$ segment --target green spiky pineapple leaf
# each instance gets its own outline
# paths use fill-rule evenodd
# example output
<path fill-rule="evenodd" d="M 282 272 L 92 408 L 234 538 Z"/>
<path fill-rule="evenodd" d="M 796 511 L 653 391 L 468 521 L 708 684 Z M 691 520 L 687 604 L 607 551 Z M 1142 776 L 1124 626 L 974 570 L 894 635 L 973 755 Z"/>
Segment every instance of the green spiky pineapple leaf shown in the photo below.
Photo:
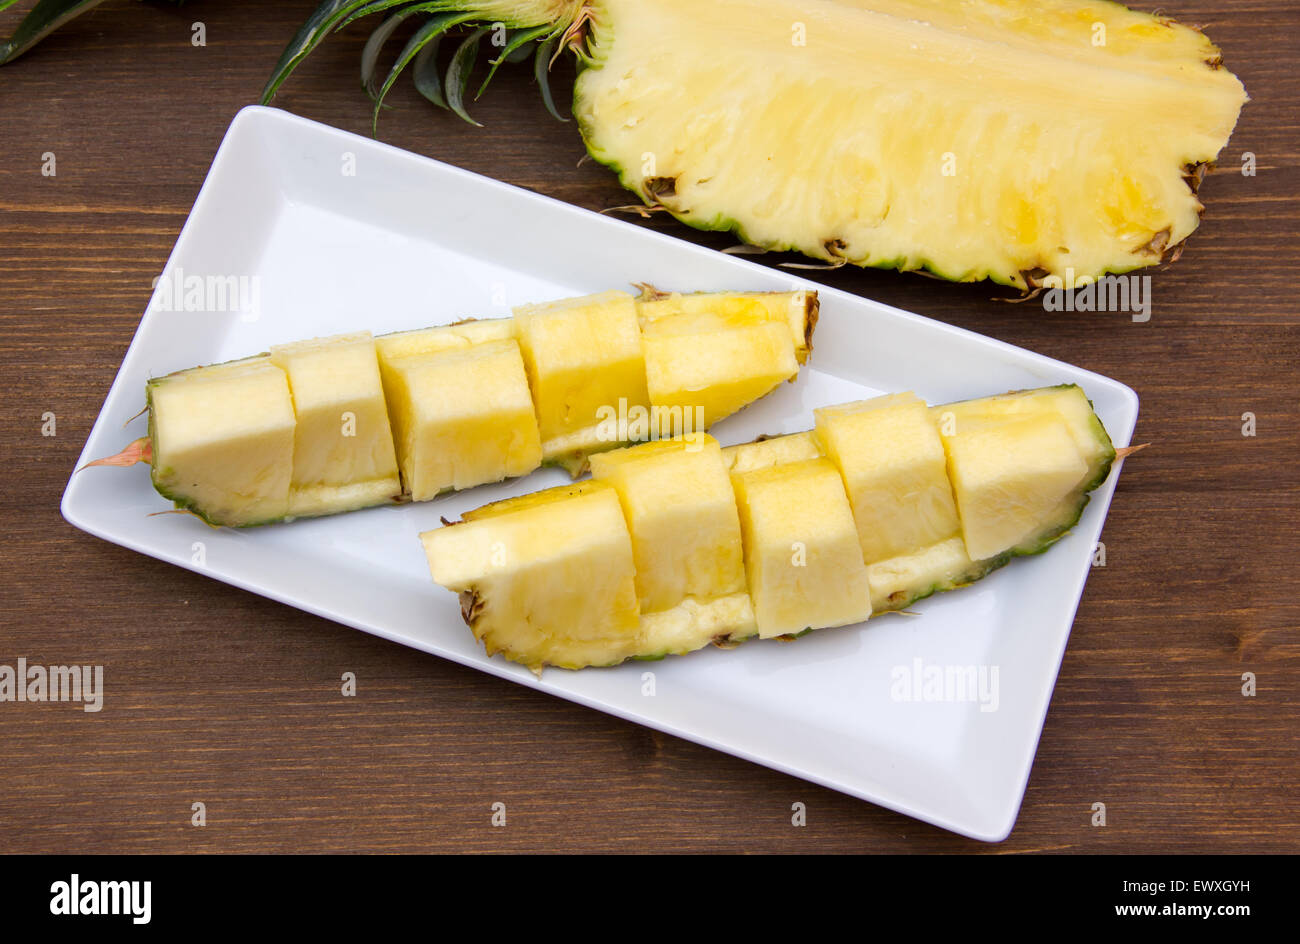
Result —
<path fill-rule="evenodd" d="M 557 120 L 568 121 L 557 110 L 548 83 L 548 72 L 562 38 L 563 24 L 489 21 L 482 12 L 465 12 L 448 0 L 324 0 L 288 43 L 264 88 L 259 101 L 268 105 L 291 72 L 330 34 L 363 17 L 387 11 L 388 15 L 372 32 L 363 49 L 360 68 L 363 87 L 375 103 L 371 132 L 375 132 L 385 96 L 401 73 L 410 65 L 417 90 L 433 104 L 452 111 L 464 120 L 479 127 L 463 105 L 483 37 L 490 31 L 500 51 L 489 63 L 489 72 L 473 97 L 481 96 L 503 62 L 518 63 L 534 55 L 534 69 L 546 108 Z M 417 13 L 430 15 L 404 46 L 379 89 L 375 90 L 379 56 L 403 22 Z M 472 31 L 459 42 L 444 76 L 437 61 L 441 37 L 457 26 L 467 26 Z M 496 41 L 498 30 L 505 27 L 504 43 Z"/>
<path fill-rule="evenodd" d="M 17 58 L 66 23 L 100 4 L 103 0 L 40 0 L 19 23 L 17 28 L 9 39 L 0 45 L 0 64 L 5 64 Z M 17 0 L 0 0 L 0 13 L 14 4 Z M 176 0 L 179 4 L 184 0 Z"/>

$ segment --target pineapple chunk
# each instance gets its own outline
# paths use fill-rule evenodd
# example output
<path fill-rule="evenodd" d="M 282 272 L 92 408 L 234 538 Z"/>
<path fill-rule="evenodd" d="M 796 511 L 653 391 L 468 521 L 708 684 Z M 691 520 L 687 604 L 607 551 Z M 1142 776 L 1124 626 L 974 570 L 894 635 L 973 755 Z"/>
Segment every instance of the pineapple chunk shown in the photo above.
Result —
<path fill-rule="evenodd" d="M 483 341 L 410 356 L 384 357 L 381 363 L 384 387 L 390 409 L 403 485 L 414 501 L 426 500 L 445 492 L 523 475 L 539 467 L 542 455 L 538 429 L 519 345 L 514 339 Z"/>
<path fill-rule="evenodd" d="M 212 524 L 236 527 L 275 522 L 289 515 L 295 424 L 294 406 L 286 374 L 264 354 L 253 358 L 208 367 L 194 368 L 149 381 L 147 388 L 152 449 L 152 477 L 155 488 L 179 507 L 190 509 Z"/>
<path fill-rule="evenodd" d="M 673 433 L 705 429 L 775 389 L 779 384 L 796 376 L 799 368 L 786 326 L 771 322 L 690 333 L 668 330 L 664 321 L 646 328 L 644 342 L 648 394 L 656 409 L 679 409 L 690 425 Z"/>
<path fill-rule="evenodd" d="M 627 292 L 611 292 L 515 308 L 514 315 L 528 380 L 535 399 L 544 459 L 567 466 L 575 475 L 585 464 L 585 453 L 616 447 L 620 442 L 606 438 L 606 411 L 623 412 L 638 408 L 649 413 L 645 361 L 635 302 Z"/>
<path fill-rule="evenodd" d="M 767 638 L 800 632 L 809 628 L 831 627 L 860 622 L 872 615 L 869 581 L 849 503 L 838 471 L 832 462 L 821 457 L 732 475 L 740 513 L 748 583 L 753 600 L 759 637 Z"/>
<path fill-rule="evenodd" d="M 397 497 L 401 491 L 389 422 L 377 364 L 375 344 L 368 331 L 271 347 L 271 361 L 287 373 L 297 421 L 288 512 L 293 516 L 323 515 L 366 507 Z"/>
<path fill-rule="evenodd" d="M 491 513 L 421 534 L 434 581 L 460 594 L 463 617 L 491 656 L 498 652 L 539 672 L 546 664 L 573 668 L 617 663 L 638 653 L 639 619 L 631 538 L 614 488 L 593 481 L 578 489 L 568 486 L 531 495 L 526 502 L 502 503 Z"/>
<path fill-rule="evenodd" d="M 943 446 L 926 404 L 911 392 L 815 410 L 816 430 L 825 451 L 840 469 L 851 503 L 865 561 L 870 564 L 911 553 L 956 535 L 960 527 L 947 474 Z"/>
<path fill-rule="evenodd" d="M 814 431 L 796 433 L 761 439 L 749 443 L 726 447 L 723 451 L 724 459 L 732 473 L 747 472 L 787 463 L 818 458 L 823 455 L 821 445 Z"/>
<path fill-rule="evenodd" d="M 1006 553 L 1032 553 L 1073 525 L 1085 500 L 1090 469 L 1077 449 L 1072 433 L 1058 414 L 1029 415 L 991 423 L 958 425 L 955 434 L 942 436 L 967 551 L 972 560 L 982 560 Z"/>
<path fill-rule="evenodd" d="M 740 526 L 733 491 L 719 445 L 709 436 L 703 441 L 663 440 L 591 456 L 593 477 L 616 488 L 632 537 L 638 596 L 643 617 L 653 614 L 661 618 L 643 621 L 642 653 L 686 652 L 701 647 L 719 635 L 752 635 L 753 615 L 747 594 Z M 663 616 L 673 610 L 677 616 Z"/>
<path fill-rule="evenodd" d="M 381 359 L 387 359 L 431 353 L 451 348 L 464 347 L 483 342 L 515 338 L 515 326 L 512 318 L 462 320 L 455 324 L 398 332 L 379 336 L 375 341 Z"/>
<path fill-rule="evenodd" d="M 955 432 L 968 428 L 973 424 L 997 422 L 1013 417 L 1044 414 L 1060 416 L 1067 425 L 1078 449 L 1090 468 L 1090 489 L 1099 486 L 1106 478 L 1115 454 L 1110 438 L 1083 390 L 1077 385 L 1070 384 L 1022 391 L 948 404 L 932 408 L 932 413 L 940 426 Z"/>

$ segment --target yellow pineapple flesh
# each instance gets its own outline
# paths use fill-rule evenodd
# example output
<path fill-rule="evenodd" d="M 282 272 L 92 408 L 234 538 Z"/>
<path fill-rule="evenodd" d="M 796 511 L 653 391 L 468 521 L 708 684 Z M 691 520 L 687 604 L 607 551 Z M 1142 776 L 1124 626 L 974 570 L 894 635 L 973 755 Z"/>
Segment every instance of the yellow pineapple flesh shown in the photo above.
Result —
<path fill-rule="evenodd" d="M 537 671 L 548 664 L 563 667 L 612 664 L 636 655 L 640 619 L 631 540 L 615 489 L 603 483 L 589 482 L 580 487 L 567 486 L 530 496 L 531 501 L 509 504 L 456 524 L 421 534 L 433 580 L 460 593 L 462 614 L 489 654 L 500 653 Z"/>
<path fill-rule="evenodd" d="M 927 405 L 912 393 L 904 393 L 815 410 L 817 438 L 842 475 L 851 502 L 865 561 L 870 564 L 916 551 L 957 535 L 960 527 L 947 474 L 944 449 Z"/>
<path fill-rule="evenodd" d="M 513 311 L 520 345 L 534 399 L 545 460 L 574 468 L 584 466 L 586 453 L 619 446 L 619 440 L 606 437 L 602 421 L 608 411 L 649 410 L 643 347 L 634 298 L 626 292 L 610 291 L 601 294 L 519 307 Z"/>
<path fill-rule="evenodd" d="M 805 629 L 838 626 L 866 620 L 871 614 L 869 581 L 849 503 L 835 465 L 824 458 L 800 461 L 732 475 L 740 513 L 747 575 L 760 638 L 802 633 Z"/>
<path fill-rule="evenodd" d="M 639 654 L 643 657 L 691 651 L 721 636 L 749 636 L 754 630 L 752 609 L 747 591 L 740 528 L 735 498 L 719 445 L 711 436 L 701 440 L 663 440 L 594 455 L 591 460 L 594 479 L 612 484 L 618 494 L 632 537 L 642 621 Z"/>
<path fill-rule="evenodd" d="M 183 371 L 150 381 L 147 386 L 152 450 L 152 478 L 156 489 L 179 506 L 193 511 L 213 524 L 238 527 L 279 521 L 289 515 L 296 418 L 287 376 L 266 354 L 238 361 Z"/>
<path fill-rule="evenodd" d="M 389 422 L 379 371 L 374 341 L 368 331 L 275 346 L 270 350 L 271 360 L 287 373 L 296 416 L 295 439 L 289 509 L 290 516 L 324 515 L 366 507 L 397 497 L 401 491 Z"/>
<path fill-rule="evenodd" d="M 543 460 L 539 433 L 519 345 L 512 337 L 450 347 L 429 353 L 387 357 L 383 362 L 384 387 L 392 420 L 403 485 L 414 501 L 428 500 L 444 492 L 467 488 L 529 473 Z"/>

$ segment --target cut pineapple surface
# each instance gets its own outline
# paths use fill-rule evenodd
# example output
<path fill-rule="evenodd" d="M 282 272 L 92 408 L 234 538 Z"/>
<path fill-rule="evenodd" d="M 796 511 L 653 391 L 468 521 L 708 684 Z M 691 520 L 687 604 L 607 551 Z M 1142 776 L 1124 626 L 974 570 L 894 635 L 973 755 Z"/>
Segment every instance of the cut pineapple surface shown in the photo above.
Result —
<path fill-rule="evenodd" d="M 917 551 L 958 534 L 960 527 L 945 464 L 945 451 L 927 405 L 912 393 L 905 393 L 816 410 L 816 434 L 824 450 L 835 463 L 843 477 L 853 509 L 865 561 L 873 563 Z"/>
<path fill-rule="evenodd" d="M 744 566 L 740 544 L 740 526 L 733 493 L 718 443 L 708 436 L 704 442 L 665 440 L 592 456 L 592 473 L 595 480 L 608 482 L 616 489 L 632 532 L 637 571 L 637 583 L 643 613 L 669 609 L 689 597 L 714 597 L 745 589 Z"/>
<path fill-rule="evenodd" d="M 591 154 L 618 172 L 625 186 L 695 227 L 734 230 L 750 243 L 833 261 L 931 271 L 956 281 L 989 278 L 1023 289 L 1046 276 L 1094 276 L 1157 263 L 1196 228 L 1202 207 L 1195 193 L 1200 165 L 1214 161 L 1234 127 L 1246 94 L 1208 39 L 1194 29 L 1110 3 L 985 0 L 965 3 L 838 0 L 594 0 L 574 6 L 590 13 L 590 65 L 579 74 L 573 107 Z M 456 7 L 494 11 L 494 16 L 545 18 L 544 4 L 467 2 Z M 554 5 L 551 16 L 566 17 L 567 5 Z"/>
<path fill-rule="evenodd" d="M 592 456 L 593 478 L 611 484 L 618 493 L 632 538 L 642 621 L 641 656 L 648 657 L 694 650 L 721 636 L 748 636 L 754 632 L 753 609 L 748 595 L 738 513 L 726 466 L 716 440 L 706 436 L 700 441 L 678 439 L 644 444 Z"/>
<path fill-rule="evenodd" d="M 953 403 L 933 408 L 941 433 L 953 434 L 976 425 L 1002 421 L 1007 418 L 1041 415 L 1057 416 L 1064 421 L 1081 455 L 1088 465 L 1091 477 L 1087 489 L 1095 488 L 1104 480 L 1115 457 L 1115 450 L 1105 429 L 1080 386 L 1069 384 L 1035 390 L 1018 391 L 996 396 Z"/>
<path fill-rule="evenodd" d="M 1088 468 L 1063 420 L 1049 416 L 1031 416 L 959 431 L 943 439 L 968 554 L 975 560 L 990 558 L 1016 547 L 1030 548 L 1044 535 L 1073 524 L 1079 512 L 1077 493 L 1086 483 Z"/>
<path fill-rule="evenodd" d="M 616 496 L 622 528 L 603 518 L 601 541 L 630 543 L 631 571 L 620 551 L 604 566 L 589 558 L 596 587 L 609 587 L 613 573 L 631 581 L 637 617 L 634 629 L 620 601 L 620 633 L 602 624 L 578 646 L 556 626 L 539 636 L 534 625 L 493 624 L 497 640 L 488 647 L 530 665 L 608 665 L 627 658 L 652 658 L 691 651 L 711 641 L 725 646 L 752 636 L 790 638 L 811 629 L 851 624 L 980 579 L 1016 556 L 1043 551 L 1075 524 L 1091 490 L 1106 478 L 1115 452 L 1079 388 L 1058 386 L 932 408 L 908 393 L 818 410 L 817 429 L 720 449 L 711 437 L 644 444 L 592 456 L 593 479 L 499 502 L 465 514 L 466 523 L 424 535 L 435 580 L 459 592 L 474 591 L 472 613 L 494 612 L 518 620 L 519 602 L 505 599 L 494 611 L 494 594 L 514 592 L 512 583 L 491 584 L 494 573 L 482 560 L 488 538 L 476 537 L 477 555 L 452 555 L 462 569 L 451 571 L 444 549 L 460 539 L 437 537 L 445 531 L 509 519 L 493 532 L 500 561 L 532 561 L 549 545 L 548 529 L 588 526 L 576 518 L 565 524 L 567 509 L 598 494 Z M 548 609 L 544 580 L 526 586 L 530 610 Z M 555 586 L 556 607 L 570 614 L 572 586 Z M 499 643 L 505 637 L 527 639 L 527 643 Z"/>
<path fill-rule="evenodd" d="M 389 419 L 377 364 L 374 342 L 368 331 L 271 347 L 271 360 L 288 375 L 296 418 L 289 514 L 293 516 L 323 515 L 371 506 L 397 497 L 401 491 Z"/>
<path fill-rule="evenodd" d="M 152 482 L 158 491 L 181 507 L 194 512 L 213 524 L 239 527 L 281 520 L 289 514 L 296 420 L 287 374 L 265 355 L 234 362 L 188 370 L 150 381 L 147 386 L 152 448 Z"/>
<path fill-rule="evenodd" d="M 869 584 L 848 499 L 834 464 L 825 459 L 811 459 L 733 475 L 736 499 L 739 506 L 747 573 L 760 638 L 799 633 L 810 628 L 841 626 L 867 619 L 871 613 Z"/>
<path fill-rule="evenodd" d="M 706 428 L 760 398 L 798 374 L 798 364 L 785 325 L 769 322 L 749 326 L 731 327 L 697 333 L 660 333 L 649 327 L 644 338 L 648 392 L 656 407 L 678 412 L 684 418 L 681 433 Z"/>
<path fill-rule="evenodd" d="M 638 299 L 638 313 L 645 334 L 674 333 L 705 333 L 729 327 L 742 327 L 765 322 L 783 323 L 789 329 L 797 362 L 801 365 L 806 363 L 811 352 L 812 339 L 819 313 L 819 300 L 816 292 L 804 290 L 782 292 L 690 293 L 663 293 L 651 288 Z"/>
<path fill-rule="evenodd" d="M 488 650 L 536 669 L 548 664 L 573 667 L 620 662 L 638 653 L 639 614 L 631 540 L 615 490 L 601 483 L 580 489 L 565 487 L 533 496 L 533 500 L 421 535 L 434 580 L 460 593 L 463 617 Z"/>
<path fill-rule="evenodd" d="M 392 418 L 403 483 L 413 501 L 429 500 L 440 494 L 530 473 L 541 464 L 542 454 L 539 433 L 520 350 L 513 337 L 401 357 L 385 357 L 383 364 L 384 388 Z"/>
<path fill-rule="evenodd" d="M 601 420 L 606 411 L 627 412 L 636 408 L 648 414 L 650 404 L 641 334 L 634 299 L 628 293 L 613 291 L 602 294 L 515 308 L 514 315 L 529 382 L 535 399 L 544 456 L 549 461 L 568 464 L 594 450 L 619 446 L 619 439 L 608 440 Z"/>

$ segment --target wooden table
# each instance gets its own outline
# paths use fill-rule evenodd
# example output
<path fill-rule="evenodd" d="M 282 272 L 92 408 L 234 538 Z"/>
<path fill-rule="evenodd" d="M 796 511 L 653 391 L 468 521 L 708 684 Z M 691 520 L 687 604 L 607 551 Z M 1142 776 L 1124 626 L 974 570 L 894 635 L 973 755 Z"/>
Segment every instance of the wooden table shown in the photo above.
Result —
<path fill-rule="evenodd" d="M 1180 262 L 1155 274 L 1151 321 L 993 303 L 994 290 L 871 270 L 813 274 L 823 282 L 1109 374 L 1138 389 L 1143 404 L 1136 438 L 1156 445 L 1126 466 L 1106 528 L 1107 566 L 1093 570 L 1074 627 L 1016 830 L 1002 846 L 981 845 L 831 791 L 368 636 L 97 540 L 66 525 L 57 510 L 63 488 L 230 118 L 257 97 L 272 63 L 314 2 L 257 5 L 201 0 L 183 6 L 108 2 L 0 72 L 0 445 L 5 465 L 0 499 L 0 664 L 94 662 L 107 667 L 107 708 L 89 715 L 73 705 L 0 703 L 0 851 L 563 851 L 1295 851 L 1300 601 L 1297 505 L 1298 315 L 1297 5 L 1170 0 L 1164 12 L 1205 27 L 1254 97 L 1202 194 L 1210 209 Z M 385 141 L 595 210 L 630 202 L 609 172 L 587 161 L 575 129 L 544 116 L 525 70 L 505 73 L 473 112 L 488 127 L 477 130 L 428 106 L 403 79 L 379 130 Z M 370 109 L 356 77 L 364 31 L 353 28 L 326 44 L 283 88 L 278 106 L 352 131 L 367 131 Z M 659 218 L 645 224 L 712 247 L 732 243 Z M 342 672 L 357 673 L 360 697 L 339 696 Z M 808 826 L 791 827 L 792 802 L 807 804 Z M 508 826 L 493 828 L 490 805 L 507 803 Z M 1108 826 L 1089 825 L 1095 801 L 1107 804 Z M 205 22 L 207 47 L 191 46 L 191 23 Z M 1258 695 L 1242 697 L 1242 673 L 1257 673 Z M 193 802 L 206 803 L 207 826 L 191 826 Z M 1239 173 L 1244 151 L 1256 154 L 1257 176 Z M 42 176 L 43 153 L 55 152 L 58 176 Z M 44 412 L 56 414 L 57 436 L 41 435 Z M 1257 436 L 1242 436 L 1244 413 L 1256 415 Z"/>

